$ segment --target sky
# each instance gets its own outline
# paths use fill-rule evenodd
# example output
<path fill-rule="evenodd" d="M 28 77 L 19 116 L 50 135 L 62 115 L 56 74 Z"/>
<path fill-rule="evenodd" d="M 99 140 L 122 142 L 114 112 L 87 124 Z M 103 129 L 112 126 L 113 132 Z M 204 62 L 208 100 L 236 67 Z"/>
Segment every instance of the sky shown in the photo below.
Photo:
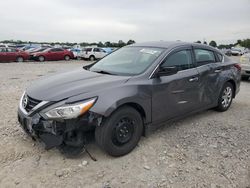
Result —
<path fill-rule="evenodd" d="M 241 39 L 250 38 L 250 0 L 148 0 L 48 0 L 0 0 L 0 40 L 7 40 L 11 39 L 16 40 L 48 42 L 101 42 L 109 41 L 116 42 L 120 40 L 127 42 L 130 38 L 137 42 L 165 40 L 163 41 L 173 41 L 178 40 L 192 42 L 199 40 L 204 40 L 209 41 L 214 40 L 219 44 L 224 43 L 226 44 L 236 42 L 237 39 Z"/>

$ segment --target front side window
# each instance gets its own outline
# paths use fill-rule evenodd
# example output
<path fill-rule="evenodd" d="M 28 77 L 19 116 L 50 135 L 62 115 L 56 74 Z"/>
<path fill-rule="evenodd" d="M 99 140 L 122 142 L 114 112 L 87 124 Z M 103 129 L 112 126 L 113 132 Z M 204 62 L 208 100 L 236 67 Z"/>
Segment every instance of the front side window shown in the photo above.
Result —
<path fill-rule="evenodd" d="M 165 60 L 161 66 L 164 67 L 175 67 L 179 70 L 178 71 L 189 69 L 194 67 L 194 65 L 192 61 L 191 51 L 189 50 L 182 50 L 177 52 L 173 54 L 172 54 Z"/>
<path fill-rule="evenodd" d="M 202 49 L 196 49 L 194 50 L 195 56 L 195 58 L 198 66 L 204 65 L 210 63 L 216 62 L 215 57 L 213 51 Z"/>
<path fill-rule="evenodd" d="M 223 60 L 223 55 L 219 53 L 217 53 L 217 55 L 219 62 L 222 62 Z"/>
<path fill-rule="evenodd" d="M 124 47 L 112 53 L 99 61 L 94 65 L 90 68 L 90 71 L 97 72 L 106 71 L 104 72 L 112 73 L 118 75 L 137 75 L 145 71 L 160 55 L 165 49 L 160 48 L 146 47 Z"/>

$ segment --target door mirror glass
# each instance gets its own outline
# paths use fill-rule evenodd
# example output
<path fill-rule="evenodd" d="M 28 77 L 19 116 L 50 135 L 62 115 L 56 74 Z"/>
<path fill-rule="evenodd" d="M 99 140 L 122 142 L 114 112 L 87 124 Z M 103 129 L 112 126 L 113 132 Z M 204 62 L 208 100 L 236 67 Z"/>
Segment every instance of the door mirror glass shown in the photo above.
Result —
<path fill-rule="evenodd" d="M 157 75 L 158 77 L 171 75 L 176 74 L 178 72 L 178 68 L 174 66 L 167 66 L 165 67 L 160 67 L 158 73 L 157 71 Z"/>

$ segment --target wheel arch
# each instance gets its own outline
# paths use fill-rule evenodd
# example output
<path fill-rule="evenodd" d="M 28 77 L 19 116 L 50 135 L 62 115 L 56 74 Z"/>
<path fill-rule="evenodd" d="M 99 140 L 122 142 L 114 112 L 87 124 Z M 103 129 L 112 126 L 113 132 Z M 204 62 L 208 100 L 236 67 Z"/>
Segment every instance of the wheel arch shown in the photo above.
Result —
<path fill-rule="evenodd" d="M 232 84 L 233 88 L 233 98 L 235 98 L 236 86 L 236 84 L 234 80 L 232 79 L 227 80 L 225 83 L 227 83 L 227 82 Z"/>

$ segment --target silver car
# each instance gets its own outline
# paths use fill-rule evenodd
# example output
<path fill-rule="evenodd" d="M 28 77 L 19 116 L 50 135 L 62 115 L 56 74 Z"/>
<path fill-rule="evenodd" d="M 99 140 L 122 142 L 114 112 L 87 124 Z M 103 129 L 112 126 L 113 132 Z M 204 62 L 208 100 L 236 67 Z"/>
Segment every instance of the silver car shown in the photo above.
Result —
<path fill-rule="evenodd" d="M 240 59 L 241 66 L 242 68 L 241 73 L 243 81 L 244 80 L 248 80 L 250 76 L 250 53 L 247 53 L 243 55 Z"/>

